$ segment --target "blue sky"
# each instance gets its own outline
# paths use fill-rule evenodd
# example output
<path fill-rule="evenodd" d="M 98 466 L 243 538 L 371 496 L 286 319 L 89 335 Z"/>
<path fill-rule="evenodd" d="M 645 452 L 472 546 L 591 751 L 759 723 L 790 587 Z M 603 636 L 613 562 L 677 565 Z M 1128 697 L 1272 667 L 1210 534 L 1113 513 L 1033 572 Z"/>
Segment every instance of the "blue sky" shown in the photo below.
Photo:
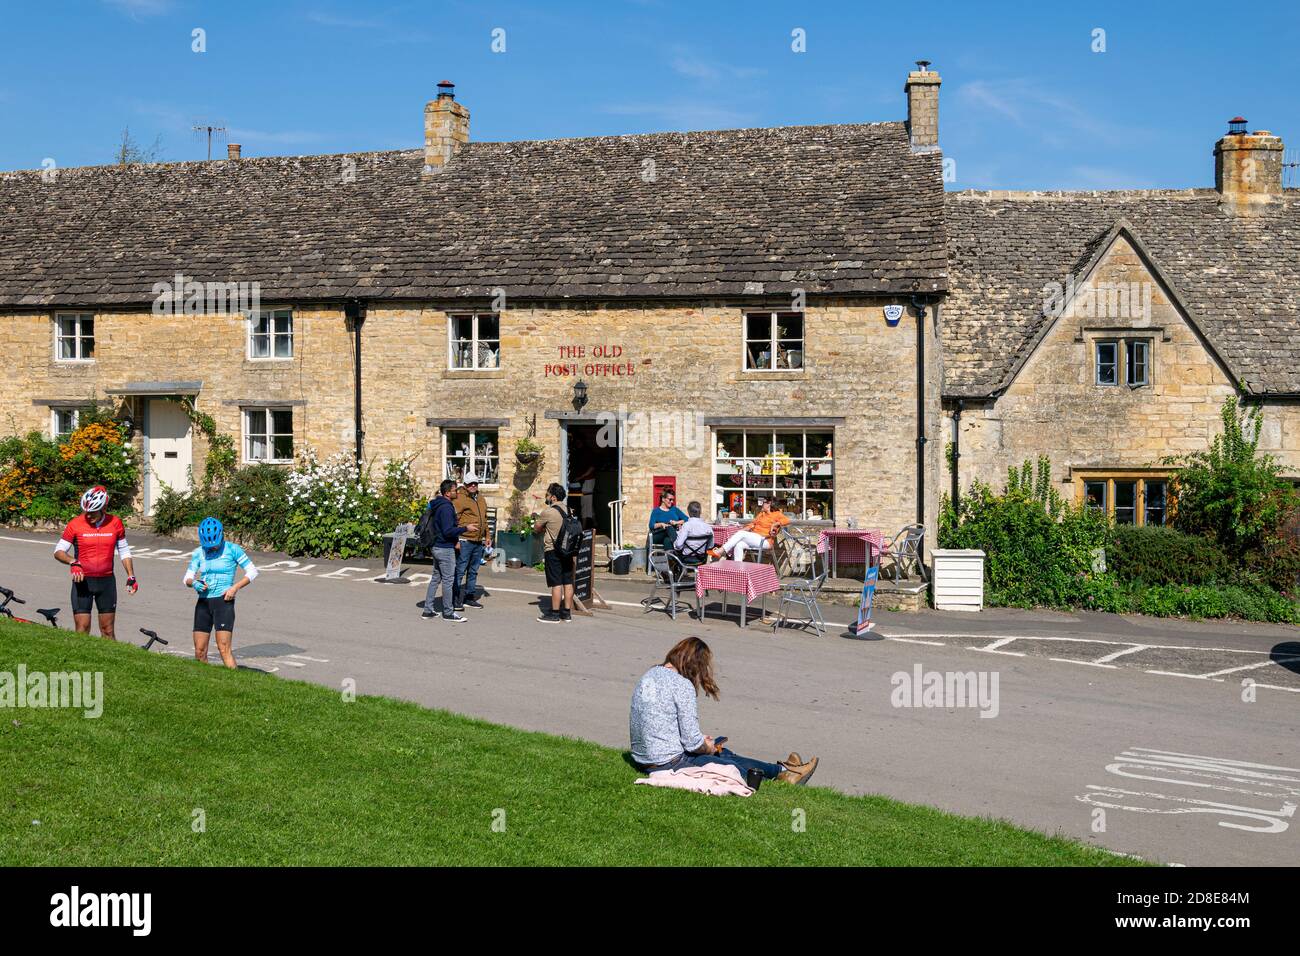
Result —
<path fill-rule="evenodd" d="M 5 68 L 0 74 L 0 169 L 38 168 L 48 156 L 60 166 L 108 163 L 124 126 L 145 145 L 160 137 L 164 161 L 203 159 L 207 145 L 189 127 L 220 122 L 247 155 L 302 154 L 413 147 L 422 142 L 422 110 L 439 79 L 452 79 L 471 113 L 473 139 L 499 140 L 775 125 L 884 121 L 906 118 L 902 81 L 914 59 L 930 59 L 942 76 L 940 139 L 946 155 L 956 160 L 956 188 L 1130 188 L 1211 186 L 1213 144 L 1236 113 L 1300 146 L 1300 4 L 1239 2 L 1011 3 L 819 3 L 641 0 L 529 3 L 440 1 L 355 3 L 342 0 L 80 0 L 39 4 L 3 0 Z M 192 51 L 194 29 L 206 31 L 206 53 Z M 805 30 L 806 52 L 792 51 L 794 29 Z M 493 52 L 493 30 L 504 30 L 505 52 Z M 1097 29 L 1104 30 L 1105 52 L 1092 52 Z"/>

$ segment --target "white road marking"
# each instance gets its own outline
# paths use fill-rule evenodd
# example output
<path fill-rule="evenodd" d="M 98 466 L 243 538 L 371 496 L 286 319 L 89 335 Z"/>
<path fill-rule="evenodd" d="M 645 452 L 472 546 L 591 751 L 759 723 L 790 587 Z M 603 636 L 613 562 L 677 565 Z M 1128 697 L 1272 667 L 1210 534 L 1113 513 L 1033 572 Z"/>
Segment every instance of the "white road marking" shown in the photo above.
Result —
<path fill-rule="evenodd" d="M 323 574 L 317 576 L 323 579 L 355 580 L 354 578 L 347 575 L 346 572 L 351 571 L 368 572 L 369 568 L 353 566 L 345 566 L 335 571 Z"/>
<path fill-rule="evenodd" d="M 932 646 L 946 646 L 943 642 L 920 640 L 910 638 L 896 637 L 889 637 L 888 640 L 905 643 Z"/>
<path fill-rule="evenodd" d="M 1131 647 L 1125 648 L 1111 653 L 1097 659 L 1096 663 L 1109 663 L 1123 656 L 1135 653 L 1144 650 L 1149 649 L 1152 645 L 1140 644 L 1136 644 Z"/>
<path fill-rule="evenodd" d="M 1057 662 L 1070 663 L 1107 669 L 1119 669 L 1118 665 L 1110 664 L 1099 662 L 1067 658 L 1049 657 L 1049 660 Z"/>
<path fill-rule="evenodd" d="M 1297 804 L 1283 803 L 1278 810 L 1267 810 L 1185 797 L 1091 785 L 1085 788 L 1094 792 L 1075 797 L 1082 802 L 1101 807 L 1150 814 L 1173 814 L 1211 813 L 1227 816 L 1254 819 L 1262 822 L 1264 826 L 1252 826 L 1220 820 L 1218 826 L 1266 834 L 1283 833 L 1289 826 L 1288 819 L 1294 816 Z M 1156 800 L 1163 800 L 1185 805 L 1184 807 L 1162 808 L 1136 806 L 1113 802 L 1121 797 L 1138 797 Z"/>
<path fill-rule="evenodd" d="M 287 657 L 320 663 L 328 663 L 329 659 L 322 659 L 313 657 L 303 654 L 291 654 Z"/>
<path fill-rule="evenodd" d="M 1004 637 L 995 640 L 985 646 L 979 647 L 974 649 L 985 651 L 992 652 L 1020 638 L 1017 637 Z"/>
<path fill-rule="evenodd" d="M 1269 666 L 1274 663 L 1279 664 L 1292 662 L 1300 660 L 1300 657 L 1281 657 L 1246 665 L 1220 670 L 1203 676 L 1208 679 L 1216 678 L 1222 676 L 1247 670 L 1251 670 Z"/>

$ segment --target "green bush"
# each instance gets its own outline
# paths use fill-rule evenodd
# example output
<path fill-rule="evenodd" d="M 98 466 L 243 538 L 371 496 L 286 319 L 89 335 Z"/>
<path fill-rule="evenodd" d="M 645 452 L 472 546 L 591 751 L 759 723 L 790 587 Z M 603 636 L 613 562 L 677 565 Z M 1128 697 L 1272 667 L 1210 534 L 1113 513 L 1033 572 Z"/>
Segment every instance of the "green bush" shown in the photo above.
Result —
<path fill-rule="evenodd" d="M 205 517 L 216 510 L 216 500 L 201 491 L 185 493 L 164 484 L 159 495 L 153 506 L 152 525 L 155 532 L 166 535 L 173 534 L 182 527 L 195 525 Z"/>
<path fill-rule="evenodd" d="M 1132 595 L 1132 610 L 1154 616 L 1178 616 L 1194 618 L 1241 618 L 1247 620 L 1280 623 L 1300 623 L 1300 607 L 1294 602 L 1272 590 L 1245 588 L 1233 585 L 1211 586 L 1163 585 L 1136 589 Z"/>
<path fill-rule="evenodd" d="M 82 410 L 78 428 L 69 435 L 54 439 L 35 431 L 23 436 L 11 436 L 0 441 L 0 521 L 62 521 L 79 514 L 79 497 L 89 486 L 102 485 L 109 491 L 110 509 L 119 513 L 129 507 L 139 482 L 139 466 L 137 458 L 127 441 L 124 427 L 92 406 Z"/>
<path fill-rule="evenodd" d="M 275 465 L 260 463 L 237 470 L 230 475 L 214 507 L 214 512 L 240 541 L 263 549 L 276 551 L 284 550 L 289 507 L 287 496 L 287 470 Z"/>
<path fill-rule="evenodd" d="M 1180 533 L 1172 528 L 1156 527 L 1121 526 L 1114 529 L 1111 544 L 1107 551 L 1107 568 L 1124 582 L 1139 582 L 1149 585 L 1182 584 L 1194 585 L 1228 583 L 1234 580 L 1233 564 L 1214 541 L 1208 538 Z"/>
<path fill-rule="evenodd" d="M 984 483 L 975 481 L 963 502 L 959 517 L 946 496 L 941 507 L 939 546 L 943 548 L 975 548 L 985 551 L 986 598 L 990 604 L 1010 606 L 1065 606 L 1077 602 L 1093 576 L 1094 552 L 1108 544 L 1109 526 L 1105 517 L 1088 509 L 1068 506 L 1050 486 L 1050 465 L 1045 458 L 1038 461 L 1036 475 L 1030 462 L 1010 471 L 1006 490 L 998 496 Z"/>
<path fill-rule="evenodd" d="M 1224 551 L 1238 561 L 1252 553 L 1264 553 L 1282 544 L 1282 530 L 1287 520 L 1300 506 L 1300 495 L 1281 475 L 1281 465 L 1270 456 L 1258 454 L 1261 407 L 1241 413 L 1235 396 L 1226 400 L 1221 412 L 1223 432 L 1214 439 L 1209 450 L 1166 461 L 1179 466 L 1171 477 L 1171 491 L 1174 501 L 1173 526 L 1186 533 L 1213 537 Z"/>

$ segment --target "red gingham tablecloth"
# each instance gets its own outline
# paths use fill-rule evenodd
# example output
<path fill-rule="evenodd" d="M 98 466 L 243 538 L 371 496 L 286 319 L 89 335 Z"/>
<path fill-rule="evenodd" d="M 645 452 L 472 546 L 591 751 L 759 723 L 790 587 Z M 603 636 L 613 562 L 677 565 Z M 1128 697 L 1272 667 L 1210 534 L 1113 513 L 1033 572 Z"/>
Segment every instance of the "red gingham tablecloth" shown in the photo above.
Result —
<path fill-rule="evenodd" d="M 869 564 L 866 554 L 866 545 L 870 545 L 878 559 L 884 545 L 882 532 L 874 530 L 830 528 L 820 530 L 816 549 L 820 553 L 827 553 L 832 546 L 836 549 L 837 560 L 850 564 L 860 563 Z"/>
<path fill-rule="evenodd" d="M 702 599 L 707 590 L 716 590 L 745 595 L 747 603 L 762 595 L 779 591 L 781 586 L 775 567 L 769 564 L 725 560 L 699 566 L 696 570 L 696 596 Z"/>
<path fill-rule="evenodd" d="M 714 540 L 714 546 L 719 548 L 723 546 L 730 538 L 744 529 L 744 525 L 723 525 L 713 524 Z"/>

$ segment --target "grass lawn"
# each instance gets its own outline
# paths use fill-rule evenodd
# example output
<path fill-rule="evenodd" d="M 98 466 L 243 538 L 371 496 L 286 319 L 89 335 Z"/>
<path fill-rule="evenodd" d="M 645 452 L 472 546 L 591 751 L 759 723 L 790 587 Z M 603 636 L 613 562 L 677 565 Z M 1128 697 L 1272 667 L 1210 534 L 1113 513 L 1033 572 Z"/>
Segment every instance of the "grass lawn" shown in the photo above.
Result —
<path fill-rule="evenodd" d="M 521 731 L 389 699 L 366 697 L 345 703 L 338 691 L 252 672 L 236 672 L 46 628 L 0 621 L 0 672 L 103 671 L 104 712 L 95 720 L 74 709 L 0 708 L 0 865 L 451 865 L 804 864 L 829 865 L 1125 865 L 1131 861 L 997 821 L 964 818 L 879 797 L 850 797 L 831 790 L 769 783 L 752 798 L 719 798 L 631 785 L 637 775 L 618 751 L 577 740 Z M 206 813 L 206 832 L 191 827 L 197 807 Z M 806 832 L 795 832 L 796 811 L 804 811 Z"/>

